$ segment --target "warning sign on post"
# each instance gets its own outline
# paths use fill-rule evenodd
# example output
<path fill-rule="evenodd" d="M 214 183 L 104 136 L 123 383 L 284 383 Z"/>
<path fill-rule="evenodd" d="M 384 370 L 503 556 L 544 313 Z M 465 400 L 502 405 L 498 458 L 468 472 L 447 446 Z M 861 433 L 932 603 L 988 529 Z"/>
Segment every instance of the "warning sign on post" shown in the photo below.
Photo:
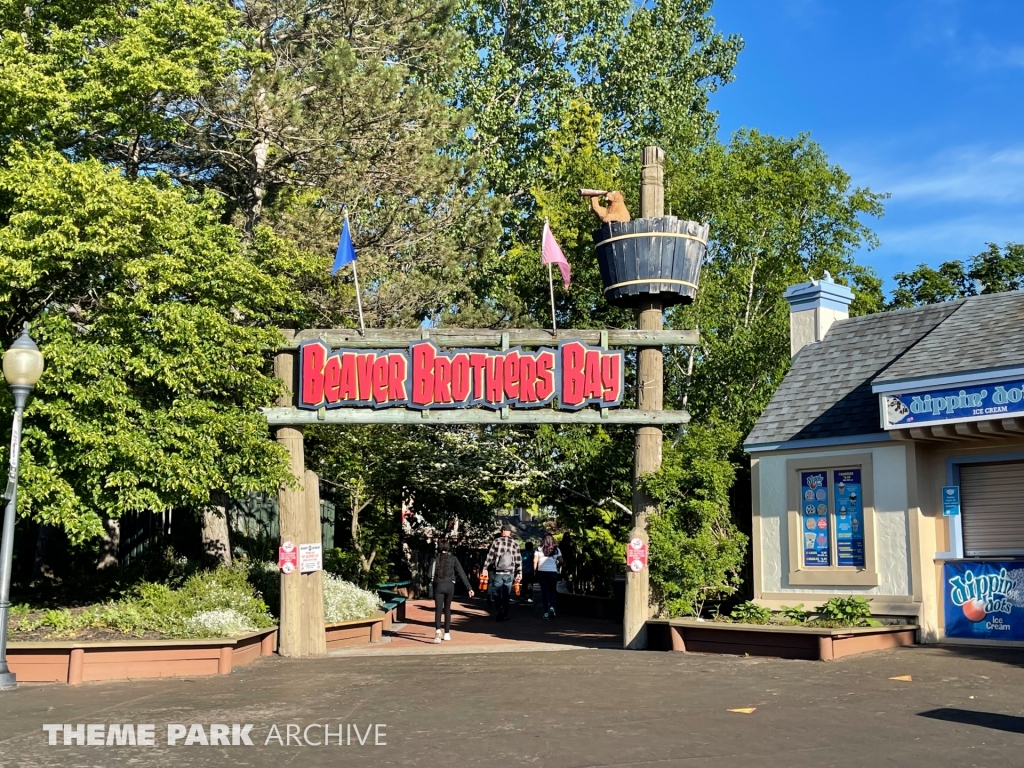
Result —
<path fill-rule="evenodd" d="M 299 567 L 300 573 L 312 573 L 323 569 L 322 558 L 322 544 L 301 544 L 299 547 Z"/>
<path fill-rule="evenodd" d="M 632 572 L 637 573 L 643 570 L 647 563 L 647 545 L 640 537 L 634 537 L 627 545 L 627 565 Z"/>
<path fill-rule="evenodd" d="M 285 540 L 279 548 L 279 567 L 282 573 L 289 574 L 295 571 L 298 565 L 298 551 L 293 542 Z"/>

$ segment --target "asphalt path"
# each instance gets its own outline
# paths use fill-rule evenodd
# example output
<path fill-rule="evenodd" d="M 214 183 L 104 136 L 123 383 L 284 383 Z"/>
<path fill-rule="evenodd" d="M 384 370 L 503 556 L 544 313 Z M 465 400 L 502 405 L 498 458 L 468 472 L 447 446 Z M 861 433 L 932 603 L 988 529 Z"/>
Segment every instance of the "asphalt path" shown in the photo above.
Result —
<path fill-rule="evenodd" d="M 352 655 L 313 660 L 262 659 L 227 676 L 78 685 L 28 685 L 0 693 L 0 766 L 303 766 L 428 766 L 432 768 L 494 766 L 649 766 L 803 768 L 889 765 L 910 768 L 1024 765 L 1024 651 L 965 651 L 951 648 L 915 647 L 820 662 L 572 647 L 556 652 L 534 652 L 525 647 L 518 652 L 362 657 Z M 105 745 L 112 724 L 152 725 L 154 746 Z M 104 746 L 64 744 L 64 723 L 72 739 L 79 724 Z M 210 745 L 214 725 L 221 725 L 220 738 L 230 743 L 232 725 L 254 745 Z M 331 745 L 309 743 L 323 741 L 324 725 L 329 727 Z M 167 745 L 169 731 L 178 733 L 175 746 Z"/>

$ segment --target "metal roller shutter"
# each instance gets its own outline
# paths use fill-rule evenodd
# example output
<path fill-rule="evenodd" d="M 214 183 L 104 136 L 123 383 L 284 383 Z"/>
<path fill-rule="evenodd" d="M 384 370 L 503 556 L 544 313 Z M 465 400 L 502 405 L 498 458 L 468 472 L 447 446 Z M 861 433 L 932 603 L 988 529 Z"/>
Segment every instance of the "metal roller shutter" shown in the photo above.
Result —
<path fill-rule="evenodd" d="M 1024 462 L 1004 462 L 989 464 L 966 464 L 960 466 L 960 478 L 963 545 L 966 556 L 980 556 L 1024 554 Z"/>

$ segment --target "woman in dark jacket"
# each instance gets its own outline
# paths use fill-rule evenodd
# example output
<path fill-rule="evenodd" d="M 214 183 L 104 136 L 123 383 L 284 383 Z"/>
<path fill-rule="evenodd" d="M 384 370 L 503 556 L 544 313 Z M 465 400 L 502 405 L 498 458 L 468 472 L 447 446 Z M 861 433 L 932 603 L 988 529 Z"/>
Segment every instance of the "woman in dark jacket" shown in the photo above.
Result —
<path fill-rule="evenodd" d="M 443 540 L 438 543 L 438 550 L 431 568 L 432 580 L 431 588 L 433 593 L 435 604 L 435 636 L 434 643 L 442 643 L 442 637 L 441 618 L 444 611 L 444 621 L 443 640 L 450 642 L 451 604 L 454 593 L 456 573 L 467 589 L 469 597 L 473 597 L 474 593 L 461 564 L 455 555 L 448 551 L 450 546 L 449 541 Z"/>

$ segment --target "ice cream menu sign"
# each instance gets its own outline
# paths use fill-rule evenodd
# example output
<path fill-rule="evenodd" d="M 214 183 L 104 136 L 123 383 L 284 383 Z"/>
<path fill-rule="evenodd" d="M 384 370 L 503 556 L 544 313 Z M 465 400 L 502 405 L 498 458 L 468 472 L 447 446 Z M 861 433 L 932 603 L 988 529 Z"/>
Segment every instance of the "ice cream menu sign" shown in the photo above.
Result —
<path fill-rule="evenodd" d="M 825 471 L 801 473 L 802 520 L 803 524 L 802 533 L 805 566 L 830 566 L 829 545 L 828 485 L 828 475 Z"/>
<path fill-rule="evenodd" d="M 837 565 L 846 566 L 865 567 L 864 527 L 862 490 L 860 469 L 833 470 L 834 509 L 836 530 Z"/>

